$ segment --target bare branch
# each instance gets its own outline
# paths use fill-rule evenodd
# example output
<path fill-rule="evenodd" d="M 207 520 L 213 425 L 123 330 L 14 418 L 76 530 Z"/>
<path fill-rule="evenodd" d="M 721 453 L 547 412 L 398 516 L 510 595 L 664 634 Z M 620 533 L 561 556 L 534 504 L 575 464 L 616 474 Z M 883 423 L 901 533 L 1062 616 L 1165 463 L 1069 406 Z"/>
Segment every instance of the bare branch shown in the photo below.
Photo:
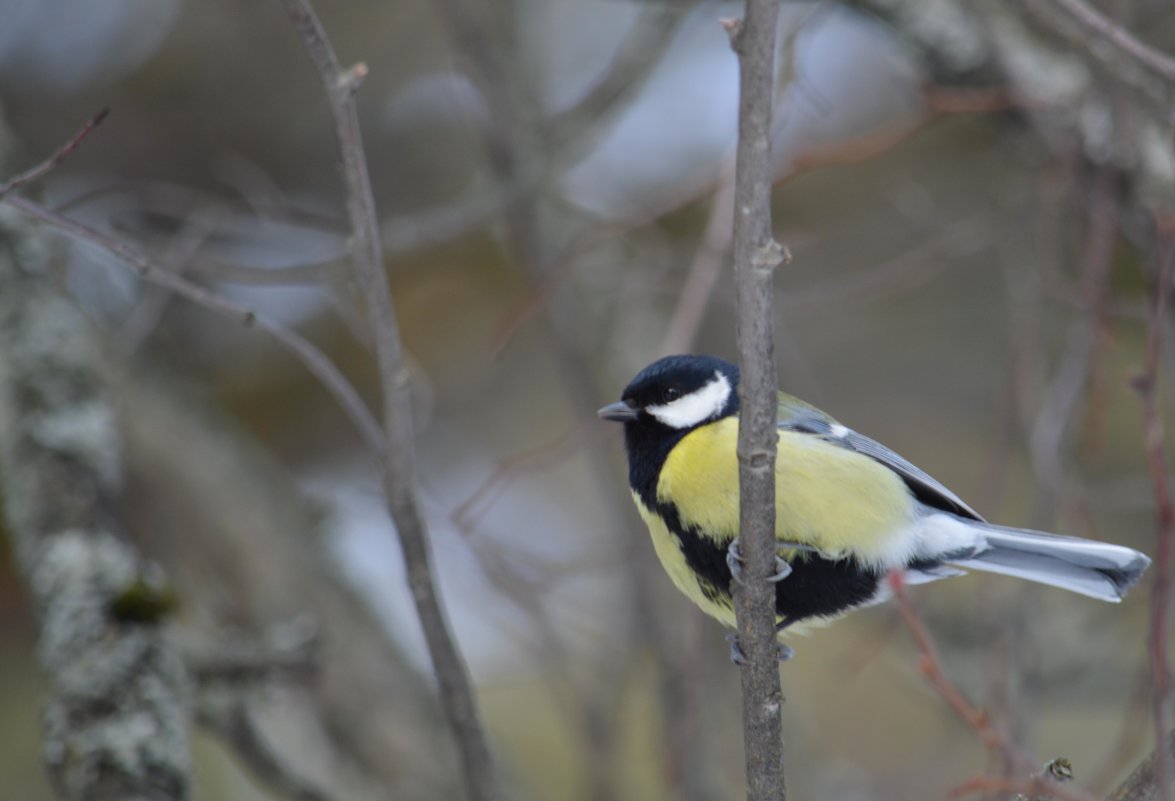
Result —
<path fill-rule="evenodd" d="M 575 105 L 551 118 L 545 125 L 545 134 L 553 146 L 564 148 L 573 140 L 579 149 L 587 144 L 593 131 L 599 131 L 622 107 L 623 100 L 636 94 L 663 56 L 686 9 L 671 3 L 664 5 L 653 4 L 646 7 L 619 44 L 606 69 Z M 569 154 L 563 151 L 562 155 L 565 159 Z"/>
<path fill-rule="evenodd" d="M 998 755 L 1012 768 L 1024 773 L 1030 770 L 1030 763 L 992 722 L 984 710 L 973 705 L 959 689 L 947 678 L 930 634 L 906 594 L 901 572 L 894 571 L 889 578 L 889 585 L 901 615 L 912 635 L 919 651 L 918 670 L 959 716 L 967 726 L 974 730 L 986 748 L 991 752 Z"/>
<path fill-rule="evenodd" d="M 461 197 L 451 203 L 384 220 L 381 231 L 384 254 L 391 255 L 409 253 L 429 247 L 447 244 L 470 232 L 486 225 L 501 216 L 524 192 L 524 187 L 520 186 L 504 187 L 495 191 L 474 193 L 467 197 Z"/>
<path fill-rule="evenodd" d="M 1127 30 L 1102 14 L 1081 0 L 1047 0 L 1054 6 L 1060 9 L 1079 24 L 1086 31 L 1104 39 L 1148 69 L 1169 81 L 1175 82 L 1175 58 L 1152 48 L 1142 42 Z"/>
<path fill-rule="evenodd" d="M 716 192 L 710 201 L 711 205 L 701 242 L 694 256 L 676 306 L 671 316 L 662 341 L 662 353 L 669 354 L 689 351 L 702 322 L 711 297 L 717 285 L 730 246 L 732 233 L 731 222 L 734 210 L 734 183 L 730 174 L 731 163 L 725 167 Z"/>
<path fill-rule="evenodd" d="M 1055 799 L 1062 801 L 1095 801 L 1094 797 L 1079 790 L 1060 784 L 1046 776 L 1037 775 L 1027 778 L 991 776 L 980 776 L 972 778 L 954 788 L 950 794 L 951 799 L 979 793 L 997 794 L 1018 793 L 1022 797 L 1027 796 L 1036 801 Z"/>
<path fill-rule="evenodd" d="M 200 703 L 196 711 L 197 721 L 207 730 L 223 739 L 256 775 L 258 779 L 282 796 L 299 801 L 333 801 L 332 797 L 322 789 L 302 778 L 295 767 L 272 747 L 254 720 L 245 700 L 237 699 L 222 704 Z"/>
<path fill-rule="evenodd" d="M 233 320 L 246 327 L 255 327 L 267 332 L 292 352 L 335 398 L 357 429 L 366 445 L 377 453 L 381 452 L 383 440 L 382 431 L 356 390 L 324 353 L 305 338 L 288 328 L 259 316 L 249 307 L 227 299 L 157 266 L 134 246 L 74 220 L 65 217 L 23 197 L 10 195 L 0 201 L 49 226 L 56 231 L 113 256 L 135 270 L 144 281 L 167 289 L 211 311 Z"/>
<path fill-rule="evenodd" d="M 747 661 L 742 670 L 743 716 L 748 801 L 786 799 L 781 721 L 782 695 L 778 671 L 775 620 L 775 587 L 767 578 L 775 572 L 775 481 L 777 390 L 773 336 L 773 280 L 775 268 L 784 261 L 785 251 L 773 240 L 771 214 L 771 165 L 770 142 L 779 0 L 747 0 L 744 20 L 727 26 L 734 49 L 739 55 L 740 83 L 739 129 L 735 176 L 733 242 L 737 305 L 737 333 L 741 378 L 739 388 L 741 404 L 738 449 L 740 476 L 740 542 L 745 565 L 745 582 L 732 581 L 739 642 Z"/>
<path fill-rule="evenodd" d="M 1152 50 L 1128 35 L 1118 35 L 1079 0 L 1019 0 L 1015 3 L 905 0 L 847 0 L 886 19 L 922 56 L 937 84 L 956 85 L 1002 82 L 1051 149 L 1064 154 L 1075 142 L 1092 163 L 1109 164 L 1128 178 L 1129 200 L 1151 210 L 1169 207 L 1175 176 L 1175 155 L 1169 145 L 1175 82 L 1170 78 L 1169 57 Z M 1086 123 L 1094 115 L 1107 115 L 1113 124 L 1096 127 Z"/>
<path fill-rule="evenodd" d="M 461 763 L 470 797 L 478 800 L 499 798 L 498 782 L 465 662 L 454 640 L 435 585 L 428 533 L 418 504 L 410 377 L 403 356 L 396 316 L 382 259 L 378 221 L 353 94 L 355 69 L 345 75 L 322 26 L 307 0 L 283 0 L 284 6 L 320 76 L 334 118 L 347 191 L 347 209 L 352 231 L 352 253 L 357 278 L 365 298 L 381 383 L 384 432 L 382 455 L 384 489 L 389 512 L 396 526 L 412 594 L 440 688 L 440 700 L 462 756 Z"/>
<path fill-rule="evenodd" d="M 133 353 L 147 341 L 158 326 L 174 297 L 174 293 L 157 287 L 145 292 L 139 299 L 132 312 L 122 324 L 116 336 L 128 353 Z M 198 212 L 184 222 L 180 230 L 161 256 L 159 266 L 167 272 L 182 275 L 192 267 L 192 261 L 211 235 L 215 211 Z"/>
<path fill-rule="evenodd" d="M 190 796 L 190 784 L 183 669 L 162 625 L 175 601 L 158 568 L 148 564 L 126 540 L 116 514 L 123 476 L 119 433 L 91 331 L 79 310 L 51 289 L 36 245 L 14 233 L 9 214 L 0 227 L 0 437 L 0 485 L 7 528 L 40 619 L 40 659 L 51 680 L 44 749 L 47 768 L 62 798 L 74 800 L 182 801 Z"/>
<path fill-rule="evenodd" d="M 0 198 L 13 191 L 44 176 L 72 154 L 92 131 L 103 122 L 109 113 L 109 109 L 103 109 L 89 119 L 75 135 L 46 160 L 9 180 L 0 184 Z"/>
<path fill-rule="evenodd" d="M 158 367 L 118 373 L 112 380 L 126 442 L 128 507 L 135 509 L 135 532 L 167 567 L 184 602 L 185 662 L 198 687 L 197 704 L 242 698 L 272 748 L 293 765 L 304 780 L 346 801 L 460 799 L 454 747 L 427 677 L 422 675 L 390 638 L 385 623 L 345 577 L 330 550 L 330 523 L 321 506 L 304 495 L 287 470 L 212 404 Z"/>
<path fill-rule="evenodd" d="M 1170 764 L 1175 762 L 1175 730 L 1173 730 L 1161 739 L 1154 752 L 1141 762 L 1125 781 L 1108 796 L 1108 801 L 1155 801 L 1159 798 L 1160 774 L 1160 766 L 1164 761 Z"/>
<path fill-rule="evenodd" d="M 919 652 L 918 669 L 932 687 L 946 701 L 965 724 L 973 730 L 990 753 L 999 757 L 1013 776 L 981 776 L 972 778 L 954 789 L 950 796 L 956 797 L 983 792 L 1017 793 L 1032 798 L 1055 798 L 1067 801 L 1093 801 L 1093 797 L 1083 791 L 1059 784 L 1059 780 L 1068 780 L 1064 760 L 1051 761 L 1043 773 L 1035 773 L 1031 762 L 1023 753 L 993 722 L 985 710 L 972 704 L 961 690 L 947 677 L 930 633 L 906 594 L 901 572 L 893 571 L 889 577 L 889 586 L 901 615 L 915 641 Z"/>
<path fill-rule="evenodd" d="M 1152 480 L 1157 512 L 1156 556 L 1154 567 L 1154 585 L 1151 592 L 1151 621 L 1148 647 L 1150 656 L 1153 697 L 1153 719 L 1156 743 L 1162 743 L 1169 728 L 1167 714 L 1171 691 L 1171 671 L 1169 656 L 1172 580 L 1172 571 L 1175 564 L 1175 507 L 1170 488 L 1170 470 L 1164 447 L 1164 430 L 1157 404 L 1160 363 L 1175 260 L 1175 219 L 1163 218 L 1157 223 L 1156 272 L 1143 371 L 1133 383 L 1140 396 L 1144 437 L 1143 443 Z M 1159 748 L 1155 765 L 1157 790 L 1155 797 L 1164 801 L 1169 798 L 1171 765 L 1164 749 Z"/>

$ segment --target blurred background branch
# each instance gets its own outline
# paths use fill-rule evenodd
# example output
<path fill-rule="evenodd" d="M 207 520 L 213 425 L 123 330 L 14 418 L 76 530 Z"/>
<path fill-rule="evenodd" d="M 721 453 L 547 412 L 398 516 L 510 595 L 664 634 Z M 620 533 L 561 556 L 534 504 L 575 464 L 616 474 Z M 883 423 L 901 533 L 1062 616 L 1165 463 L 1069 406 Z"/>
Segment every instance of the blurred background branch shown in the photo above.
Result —
<path fill-rule="evenodd" d="M 502 795 L 463 655 L 453 637 L 433 574 L 430 540 L 418 499 L 411 383 L 384 263 L 378 220 L 354 96 L 368 69 L 361 63 L 344 72 L 332 45 L 308 0 L 284 0 L 284 5 L 321 78 L 334 121 L 342 161 L 351 233 L 349 244 L 356 278 L 363 294 L 381 388 L 383 433 L 379 456 L 388 511 L 395 526 L 412 595 L 429 650 L 433 673 L 439 683 L 440 701 L 460 753 L 467 795 L 476 801 L 493 801 Z"/>
<path fill-rule="evenodd" d="M 185 708 L 185 676 L 173 643 L 163 629 L 176 601 L 163 573 L 126 540 L 119 510 L 124 478 L 121 441 L 98 349 L 83 315 L 54 289 L 48 275 L 49 250 L 8 211 L 0 210 L 0 467 L 5 525 L 39 622 L 38 655 L 52 685 L 45 713 L 44 761 L 59 795 L 67 799 L 127 799 L 158 801 L 190 798 L 192 790 Z M 7 144 L 0 129 L 0 150 Z"/>

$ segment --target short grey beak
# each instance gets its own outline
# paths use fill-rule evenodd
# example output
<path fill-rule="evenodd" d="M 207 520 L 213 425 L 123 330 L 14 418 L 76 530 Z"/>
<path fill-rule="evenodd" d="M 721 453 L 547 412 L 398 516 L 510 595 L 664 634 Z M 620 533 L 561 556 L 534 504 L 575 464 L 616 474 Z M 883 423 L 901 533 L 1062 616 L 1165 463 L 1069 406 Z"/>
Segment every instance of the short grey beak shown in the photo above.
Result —
<path fill-rule="evenodd" d="M 601 419 L 622 422 L 638 420 L 639 410 L 632 407 L 625 402 L 621 401 L 616 403 L 610 404 L 599 409 L 597 414 Z"/>

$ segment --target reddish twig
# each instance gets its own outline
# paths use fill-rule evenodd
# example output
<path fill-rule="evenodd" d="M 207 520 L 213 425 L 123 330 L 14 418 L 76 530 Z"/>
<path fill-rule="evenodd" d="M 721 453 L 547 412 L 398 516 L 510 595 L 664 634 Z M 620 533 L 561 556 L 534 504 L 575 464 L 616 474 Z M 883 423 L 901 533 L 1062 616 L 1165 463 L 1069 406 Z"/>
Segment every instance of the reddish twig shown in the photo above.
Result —
<path fill-rule="evenodd" d="M 946 676 L 931 635 L 907 595 L 901 573 L 893 570 L 888 578 L 895 602 L 919 650 L 918 670 L 935 690 L 970 728 L 974 730 L 989 751 L 1000 756 L 1006 764 L 1021 772 L 1029 772 L 1031 764 L 992 722 L 986 711 L 972 704 L 958 687 Z"/>
<path fill-rule="evenodd" d="M 1168 217 L 1157 220 L 1158 241 L 1156 259 L 1156 273 L 1143 370 L 1132 383 L 1140 397 L 1145 453 L 1152 480 L 1157 512 L 1156 554 L 1153 570 L 1154 582 L 1151 593 L 1151 614 L 1149 644 L 1153 690 L 1153 713 L 1156 742 L 1162 743 L 1168 730 L 1167 709 L 1171 686 L 1169 651 L 1172 569 L 1175 558 L 1175 507 L 1170 490 L 1170 470 L 1164 448 L 1164 429 L 1158 409 L 1157 395 L 1166 315 L 1172 283 L 1172 270 L 1175 265 L 1175 218 Z M 1157 764 L 1158 800 L 1169 798 L 1169 763 L 1162 748 Z"/>
<path fill-rule="evenodd" d="M 109 114 L 109 108 L 104 108 L 89 119 L 75 135 L 44 161 L 26 171 L 15 176 L 6 182 L 0 184 L 0 198 L 13 191 L 44 176 L 56 167 L 76 150 L 95 128 L 99 126 Z"/>
<path fill-rule="evenodd" d="M 1097 801 L 1095 797 L 1079 789 L 1067 786 L 1040 775 L 1026 778 L 1019 778 L 995 776 L 976 776 L 954 787 L 949 794 L 952 799 L 979 793 L 1017 793 L 1028 799 L 1061 799 L 1061 801 Z"/>

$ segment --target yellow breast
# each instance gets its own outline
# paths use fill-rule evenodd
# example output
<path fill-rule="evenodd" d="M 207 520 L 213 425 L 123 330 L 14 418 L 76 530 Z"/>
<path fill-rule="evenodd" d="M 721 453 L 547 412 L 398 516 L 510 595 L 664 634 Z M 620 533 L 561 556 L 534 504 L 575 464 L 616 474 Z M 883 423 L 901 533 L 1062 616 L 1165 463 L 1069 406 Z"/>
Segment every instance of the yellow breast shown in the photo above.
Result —
<path fill-rule="evenodd" d="M 780 540 L 808 544 L 832 558 L 853 554 L 862 563 L 887 567 L 904 559 L 904 530 L 913 518 L 913 498 L 898 475 L 870 458 L 807 434 L 779 431 L 776 470 L 776 537 Z M 732 417 L 693 430 L 670 452 L 660 473 L 657 488 L 658 500 L 675 504 L 683 522 L 722 543 L 737 537 L 739 496 L 737 452 L 738 420 Z M 685 564 L 680 552 L 664 554 L 673 541 L 657 545 L 657 533 L 653 533 L 656 549 L 671 576 Z M 695 597 L 675 577 L 674 581 L 688 596 Z M 651 516 L 642 508 L 647 522 Z"/>

